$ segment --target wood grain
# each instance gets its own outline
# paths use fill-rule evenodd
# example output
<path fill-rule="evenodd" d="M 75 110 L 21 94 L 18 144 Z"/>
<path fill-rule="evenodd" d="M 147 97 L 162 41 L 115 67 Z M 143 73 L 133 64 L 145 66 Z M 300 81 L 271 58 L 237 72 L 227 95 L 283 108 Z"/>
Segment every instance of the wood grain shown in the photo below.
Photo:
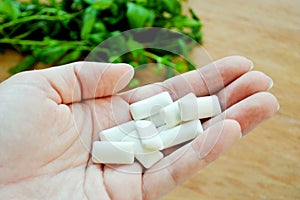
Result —
<path fill-rule="evenodd" d="M 200 199 L 225 199 L 234 200 L 238 199 L 249 200 L 257 199 L 286 200 L 293 200 L 300 199 L 300 77 L 300 0 L 266 0 L 262 1 L 256 0 L 249 1 L 239 0 L 229 0 L 225 1 L 213 0 L 200 1 L 196 0 L 189 0 L 186 7 L 192 7 L 201 18 L 204 25 L 204 48 L 197 49 L 194 53 L 198 67 L 219 58 L 230 55 L 244 55 L 253 60 L 255 64 L 255 70 L 263 71 L 274 79 L 274 86 L 271 92 L 275 94 L 281 105 L 280 111 L 270 120 L 266 122 L 236 143 L 227 153 L 206 168 L 198 172 L 195 176 L 162 199 L 166 200 L 189 199 L 193 200 Z M 8 68 L 20 61 L 22 57 L 13 51 L 9 51 L 5 54 L 0 56 L 1 63 L 0 72 L 0 82 L 10 76 L 6 72 Z M 36 68 L 42 68 L 44 65 L 37 65 Z"/>

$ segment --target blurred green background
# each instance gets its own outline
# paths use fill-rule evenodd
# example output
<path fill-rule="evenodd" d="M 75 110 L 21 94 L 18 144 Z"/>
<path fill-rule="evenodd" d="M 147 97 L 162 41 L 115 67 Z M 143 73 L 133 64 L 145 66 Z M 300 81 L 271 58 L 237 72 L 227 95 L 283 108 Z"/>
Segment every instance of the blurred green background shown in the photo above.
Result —
<path fill-rule="evenodd" d="M 13 49 L 26 57 L 16 65 L 9 69 L 9 73 L 13 74 L 22 71 L 33 68 L 39 61 L 49 66 L 64 64 L 78 60 L 84 60 L 87 55 L 98 45 L 109 38 L 113 37 L 117 38 L 115 48 L 126 48 L 131 49 L 133 45 L 136 50 L 129 51 L 125 54 L 120 56 L 114 56 L 112 53 L 112 46 L 100 49 L 103 60 L 98 60 L 105 62 L 122 62 L 129 63 L 135 67 L 151 62 L 158 64 L 158 71 L 166 66 L 180 73 L 188 71 L 195 68 L 188 54 L 193 47 L 197 44 L 202 44 L 202 24 L 199 18 L 191 8 L 188 12 L 183 12 L 183 0 L 68 0 L 63 1 L 53 0 L 44 1 L 34 0 L 28 1 L 2 0 L 0 3 L 0 50 L 3 52 L 8 49 Z M 144 44 L 133 35 L 125 37 L 122 33 L 124 31 L 144 27 L 158 27 L 165 28 L 174 32 L 181 33 L 193 40 L 178 38 L 171 41 L 168 45 L 173 45 L 175 49 L 179 49 L 179 54 L 168 51 L 146 48 Z M 169 70 L 168 77 L 173 76 L 172 70 Z M 152 37 L 150 42 L 155 42 L 156 37 Z"/>

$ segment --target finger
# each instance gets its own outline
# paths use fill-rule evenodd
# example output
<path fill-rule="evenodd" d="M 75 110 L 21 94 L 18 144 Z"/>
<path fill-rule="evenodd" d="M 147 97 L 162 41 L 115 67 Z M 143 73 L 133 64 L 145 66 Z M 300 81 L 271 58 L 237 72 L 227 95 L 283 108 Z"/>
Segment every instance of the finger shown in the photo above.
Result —
<path fill-rule="evenodd" d="M 266 120 L 273 116 L 279 108 L 278 100 L 271 94 L 267 92 L 261 92 L 253 95 L 239 102 L 228 109 L 221 114 L 209 120 L 203 124 L 203 127 L 206 128 L 224 119 L 232 119 L 238 121 L 241 126 L 242 133 L 245 134 L 247 133 Z"/>
<path fill-rule="evenodd" d="M 170 191 L 187 179 L 193 175 L 200 169 L 204 167 L 217 158 L 229 148 L 240 136 L 240 126 L 235 120 L 226 120 L 216 124 L 208 129 L 194 140 L 163 159 L 151 169 L 145 173 L 143 178 L 144 184 L 143 190 L 145 199 L 157 199 Z"/>
<path fill-rule="evenodd" d="M 272 79 L 260 72 L 253 71 L 245 74 L 229 85 L 218 93 L 219 99 L 223 110 L 255 93 L 269 89 L 273 84 Z M 203 123 L 204 130 L 208 128 L 214 124 L 225 119 L 232 119 L 239 120 L 236 118 L 226 118 L 228 117 L 225 113 L 213 119 Z M 164 150 L 164 154 L 167 155 L 171 153 L 181 146 L 175 146 L 175 147 Z M 270 111 L 266 112 L 266 116 L 261 118 L 262 122 L 263 121 L 271 117 L 267 115 Z M 259 121 L 257 125 L 253 125 L 253 128 L 259 124 Z M 242 112 L 240 111 L 232 111 L 235 112 Z M 247 134 L 251 129 L 246 132 Z M 251 121 L 251 118 L 247 119 Z M 250 112 L 249 115 L 250 116 Z"/>
<path fill-rule="evenodd" d="M 223 110 L 248 97 L 258 92 L 266 91 L 272 87 L 273 83 L 272 79 L 263 73 L 261 72 L 256 71 L 252 71 L 243 75 L 231 83 L 219 92 L 218 91 L 217 97 L 218 95 L 219 99 L 222 109 Z"/>
<path fill-rule="evenodd" d="M 57 103 L 64 103 L 66 104 L 80 101 L 84 99 L 89 99 L 102 97 L 109 96 L 117 92 L 125 87 L 128 83 L 132 77 L 134 72 L 132 66 L 125 64 L 111 64 L 107 63 L 85 62 L 76 62 L 65 65 L 46 69 L 37 71 L 35 72 L 42 75 L 47 79 L 53 89 L 54 88 L 60 96 L 60 99 L 57 99 Z"/>
<path fill-rule="evenodd" d="M 127 102 L 132 103 L 154 95 L 163 91 L 167 91 L 171 94 L 173 99 L 175 100 L 181 97 L 190 92 L 196 93 L 196 96 L 203 96 L 215 93 L 216 92 L 223 88 L 234 80 L 250 70 L 253 66 L 252 62 L 246 58 L 239 56 L 232 56 L 230 57 L 226 57 L 210 64 L 206 66 L 190 72 L 180 75 L 167 80 L 162 83 L 159 83 L 148 85 L 123 93 L 122 96 Z"/>
<path fill-rule="evenodd" d="M 191 72 L 186 73 L 181 76 L 177 76 L 172 78 L 165 81 L 166 86 L 172 91 L 174 91 L 176 96 L 181 97 L 185 95 L 190 92 L 196 93 L 196 96 L 203 96 L 215 93 L 237 78 L 251 69 L 253 64 L 251 61 L 243 57 L 237 56 L 232 56 L 230 57 L 226 57 L 210 64 L 204 67 Z"/>
<path fill-rule="evenodd" d="M 142 172 L 142 167 L 137 163 L 132 164 L 134 165 L 106 165 L 104 168 L 104 182 L 110 197 L 110 199 L 122 199 L 127 200 L 138 199 L 142 199 L 142 192 L 141 190 L 142 180 L 141 176 Z"/>
<path fill-rule="evenodd" d="M 109 197 L 104 186 L 103 173 L 102 168 L 101 170 L 101 165 L 96 165 L 92 164 L 94 165 L 89 165 L 86 170 L 84 186 L 84 190 L 86 191 L 86 195 L 88 198 L 89 199 L 99 199 L 100 196 L 103 199 L 109 199 Z"/>

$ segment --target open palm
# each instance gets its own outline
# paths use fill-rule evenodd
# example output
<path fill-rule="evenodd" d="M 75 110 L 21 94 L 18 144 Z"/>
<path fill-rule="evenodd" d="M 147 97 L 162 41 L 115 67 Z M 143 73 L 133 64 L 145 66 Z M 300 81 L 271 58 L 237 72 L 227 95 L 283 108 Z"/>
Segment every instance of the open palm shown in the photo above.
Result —
<path fill-rule="evenodd" d="M 134 74 L 131 67 L 125 64 L 110 64 L 86 62 L 79 62 L 58 67 L 21 73 L 14 76 L 0 84 L 0 196 L 4 199 L 156 199 L 164 195 L 222 154 L 239 137 L 241 133 L 245 134 L 275 113 L 278 107 L 277 99 L 269 93 L 265 92 L 270 87 L 271 79 L 262 73 L 250 71 L 251 62 L 243 57 L 236 56 L 222 59 L 200 69 L 169 79 L 162 83 L 149 85 L 133 90 L 117 94 L 121 89 L 125 87 Z M 213 94 L 218 94 L 224 113 L 204 123 L 205 133 L 184 146 L 166 151 L 165 158 L 148 170 L 144 171 L 138 163 L 131 165 L 101 165 L 92 163 L 90 154 L 93 141 L 98 140 L 99 131 L 130 120 L 129 104 L 163 91 L 169 91 L 174 99 L 179 98 L 190 92 L 194 92 L 198 97 Z"/>

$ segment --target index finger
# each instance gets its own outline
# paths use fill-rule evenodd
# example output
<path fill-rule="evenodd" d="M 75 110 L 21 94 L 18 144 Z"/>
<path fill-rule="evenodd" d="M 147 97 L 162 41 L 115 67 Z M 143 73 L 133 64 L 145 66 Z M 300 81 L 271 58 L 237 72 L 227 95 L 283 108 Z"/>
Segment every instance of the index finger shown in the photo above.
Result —
<path fill-rule="evenodd" d="M 130 104 L 136 102 L 154 95 L 165 91 L 169 92 L 173 99 L 176 100 L 181 97 L 191 92 L 195 93 L 196 96 L 204 96 L 214 94 L 239 77 L 249 71 L 253 68 L 253 63 L 248 59 L 244 57 L 240 56 L 231 56 L 223 58 L 198 69 L 182 74 L 166 80 L 160 83 L 156 83 L 140 87 L 120 94 L 124 100 Z"/>

